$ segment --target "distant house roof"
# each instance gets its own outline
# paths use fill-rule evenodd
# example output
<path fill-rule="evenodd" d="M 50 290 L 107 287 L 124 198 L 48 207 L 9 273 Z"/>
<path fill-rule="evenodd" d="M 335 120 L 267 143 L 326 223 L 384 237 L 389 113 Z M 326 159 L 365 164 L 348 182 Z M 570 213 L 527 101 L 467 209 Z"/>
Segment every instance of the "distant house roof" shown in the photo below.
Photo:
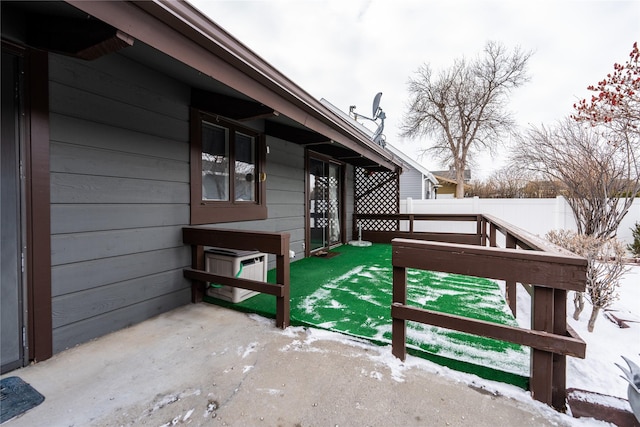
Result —
<path fill-rule="evenodd" d="M 421 173 L 424 177 L 430 181 L 435 185 L 437 185 L 438 181 L 434 174 L 425 167 L 391 144 L 387 143 L 385 147 L 388 150 L 395 156 L 399 158 L 403 163 L 408 164 L 412 168 L 416 170 Z"/>
<path fill-rule="evenodd" d="M 454 169 L 450 168 L 449 170 L 437 171 L 432 171 L 431 173 L 437 177 L 440 178 L 447 180 L 450 180 L 451 182 L 455 182 L 456 178 L 456 174 Z M 468 183 L 471 179 L 471 172 L 468 168 L 464 172 L 464 181 Z"/>

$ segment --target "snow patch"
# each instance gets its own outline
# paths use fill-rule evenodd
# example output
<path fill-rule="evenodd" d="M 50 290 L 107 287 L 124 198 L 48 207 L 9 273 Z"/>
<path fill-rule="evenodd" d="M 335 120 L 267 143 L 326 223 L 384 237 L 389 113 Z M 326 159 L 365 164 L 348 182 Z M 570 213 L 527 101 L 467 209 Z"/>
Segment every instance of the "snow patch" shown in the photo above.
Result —
<path fill-rule="evenodd" d="M 178 393 L 170 394 L 164 396 L 157 402 L 154 405 L 151 409 L 147 410 L 147 413 L 152 413 L 158 411 L 166 406 L 176 402 L 186 397 L 193 396 L 197 396 L 201 394 L 201 389 L 195 389 L 193 390 L 186 390 L 182 392 Z"/>
<path fill-rule="evenodd" d="M 622 399 L 611 396 L 604 395 L 597 393 L 592 393 L 586 392 L 582 390 L 572 390 L 570 395 L 573 399 L 593 404 L 597 404 L 631 412 L 630 406 L 627 400 Z"/>
<path fill-rule="evenodd" d="M 252 342 L 245 348 L 242 346 L 238 347 L 237 353 L 239 356 L 240 354 L 242 359 L 246 358 L 248 355 L 252 353 L 257 351 L 256 348 L 258 346 L 258 342 Z"/>
<path fill-rule="evenodd" d="M 193 413 L 195 409 L 196 408 L 193 408 L 188 411 L 187 412 L 184 416 L 182 420 L 182 422 L 186 422 L 191 416 Z"/>
<path fill-rule="evenodd" d="M 278 395 L 282 393 L 282 390 L 278 389 L 266 388 L 259 388 L 255 390 L 259 392 L 263 392 L 270 395 Z"/>

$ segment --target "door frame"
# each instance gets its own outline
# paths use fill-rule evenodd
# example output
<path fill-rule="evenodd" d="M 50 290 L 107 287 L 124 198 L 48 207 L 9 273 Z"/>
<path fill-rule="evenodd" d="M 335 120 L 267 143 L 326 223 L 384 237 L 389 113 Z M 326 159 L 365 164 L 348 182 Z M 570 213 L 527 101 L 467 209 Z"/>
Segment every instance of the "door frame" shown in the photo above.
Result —
<path fill-rule="evenodd" d="M 305 257 L 309 256 L 314 252 L 329 249 L 344 244 L 346 240 L 345 236 L 346 230 L 346 168 L 346 164 L 331 157 L 307 149 L 305 152 L 305 183 L 304 198 L 305 202 L 304 206 L 305 212 Z M 339 166 L 339 193 L 340 191 L 339 207 L 340 225 L 339 223 L 340 235 L 340 241 L 334 243 L 324 247 L 311 250 L 310 203 L 309 197 L 310 175 L 310 160 L 311 158 Z"/>
<path fill-rule="evenodd" d="M 29 361 L 41 361 L 49 358 L 53 355 L 51 265 L 50 169 L 49 83 L 48 52 L 27 48 L 2 39 L 1 49 L 22 58 L 24 75 L 21 87 L 22 93 L 22 121 L 19 131 L 20 137 L 22 194 L 23 216 L 23 229 L 22 253 L 24 266 L 23 279 L 23 298 L 26 302 L 27 313 L 24 324 L 26 330 L 25 351 Z"/>
<path fill-rule="evenodd" d="M 3 350 L 7 353 L 0 367 L 0 375 L 25 365 L 28 360 L 28 348 L 25 332 L 27 311 L 23 258 L 23 250 L 25 238 L 25 232 L 23 215 L 24 211 L 24 191 L 20 168 L 22 162 L 23 152 L 21 147 L 24 133 L 22 129 L 23 121 L 23 56 L 7 49 L 2 49 L 2 89 L 3 93 L 2 110 L 2 204 L 3 222 L 2 226 L 3 248 L 2 308 L 3 320 L 2 328 Z"/>

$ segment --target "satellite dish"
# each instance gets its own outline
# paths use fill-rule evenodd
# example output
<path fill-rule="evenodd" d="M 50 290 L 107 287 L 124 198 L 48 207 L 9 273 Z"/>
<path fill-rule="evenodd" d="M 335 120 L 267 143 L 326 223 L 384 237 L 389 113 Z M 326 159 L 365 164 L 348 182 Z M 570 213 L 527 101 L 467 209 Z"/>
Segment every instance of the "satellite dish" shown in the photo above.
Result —
<path fill-rule="evenodd" d="M 373 119 L 377 118 L 376 115 L 377 112 L 379 107 L 380 101 L 382 94 L 382 92 L 380 92 L 375 95 L 372 107 L 372 116 L 375 118 Z"/>
<path fill-rule="evenodd" d="M 355 113 L 355 105 L 350 107 L 349 111 L 350 115 L 353 114 L 354 119 L 362 118 L 373 122 L 377 124 L 377 120 L 381 118 L 381 122 L 375 132 L 373 133 L 372 140 L 376 143 L 384 148 L 386 144 L 385 136 L 382 134 L 384 127 L 384 121 L 386 118 L 384 111 L 380 107 L 380 100 L 383 92 L 380 92 L 375 95 L 373 102 L 372 109 L 372 113 L 373 118 L 368 117 Z"/>

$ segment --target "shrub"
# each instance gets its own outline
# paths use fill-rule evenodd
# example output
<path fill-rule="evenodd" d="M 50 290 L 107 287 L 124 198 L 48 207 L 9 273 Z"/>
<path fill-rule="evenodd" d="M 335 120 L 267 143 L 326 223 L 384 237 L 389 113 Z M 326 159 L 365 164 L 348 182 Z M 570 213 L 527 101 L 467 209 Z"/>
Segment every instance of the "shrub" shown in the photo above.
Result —
<path fill-rule="evenodd" d="M 617 289 L 621 277 L 626 271 L 624 263 L 624 247 L 621 242 L 613 238 L 602 238 L 581 234 L 566 230 L 552 230 L 546 234 L 547 240 L 574 253 L 587 259 L 587 278 L 585 294 L 592 306 L 592 311 L 588 325 L 589 332 L 593 331 L 599 311 L 608 307 L 618 298 Z M 574 296 L 574 319 L 578 320 L 581 312 L 584 307 L 583 292 L 576 292 Z"/>

